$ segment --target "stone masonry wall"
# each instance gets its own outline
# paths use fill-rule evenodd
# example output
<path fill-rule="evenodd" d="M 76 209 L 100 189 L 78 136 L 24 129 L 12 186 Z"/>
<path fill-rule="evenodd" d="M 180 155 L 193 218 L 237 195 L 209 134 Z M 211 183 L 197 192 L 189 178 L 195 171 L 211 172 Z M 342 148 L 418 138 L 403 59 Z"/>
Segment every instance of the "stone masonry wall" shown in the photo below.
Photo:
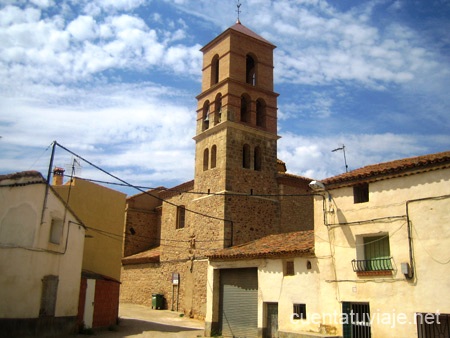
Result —
<path fill-rule="evenodd" d="M 145 264 L 125 265 L 122 269 L 122 284 L 120 296 L 120 302 L 139 304 L 152 307 L 152 294 L 163 294 L 165 302 L 163 308 L 184 313 L 192 318 L 204 319 L 206 308 L 207 263 L 207 261 L 187 261 L 164 262 L 160 264 L 153 263 Z M 179 287 L 172 284 L 172 273 L 179 273 L 180 277 Z"/>

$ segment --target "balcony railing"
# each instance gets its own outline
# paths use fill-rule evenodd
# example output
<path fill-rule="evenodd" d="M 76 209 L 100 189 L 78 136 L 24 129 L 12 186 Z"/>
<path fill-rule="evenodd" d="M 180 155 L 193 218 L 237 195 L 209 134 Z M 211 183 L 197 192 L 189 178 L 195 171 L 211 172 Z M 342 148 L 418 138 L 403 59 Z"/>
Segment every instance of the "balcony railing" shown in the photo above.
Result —
<path fill-rule="evenodd" d="M 392 257 L 388 257 L 390 258 L 379 258 L 364 260 L 352 260 L 352 265 L 354 273 L 355 272 L 382 271 L 392 271 L 393 269 L 392 261 Z"/>

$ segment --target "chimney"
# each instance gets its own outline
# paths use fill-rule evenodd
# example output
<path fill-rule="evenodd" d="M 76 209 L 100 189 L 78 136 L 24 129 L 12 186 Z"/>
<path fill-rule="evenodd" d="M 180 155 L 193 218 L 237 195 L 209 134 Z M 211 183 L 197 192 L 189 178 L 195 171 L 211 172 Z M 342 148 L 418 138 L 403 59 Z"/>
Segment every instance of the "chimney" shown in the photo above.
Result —
<path fill-rule="evenodd" d="M 65 171 L 63 168 L 59 167 L 55 167 L 53 171 L 53 178 L 52 185 L 57 186 L 59 186 L 63 184 L 64 173 Z"/>

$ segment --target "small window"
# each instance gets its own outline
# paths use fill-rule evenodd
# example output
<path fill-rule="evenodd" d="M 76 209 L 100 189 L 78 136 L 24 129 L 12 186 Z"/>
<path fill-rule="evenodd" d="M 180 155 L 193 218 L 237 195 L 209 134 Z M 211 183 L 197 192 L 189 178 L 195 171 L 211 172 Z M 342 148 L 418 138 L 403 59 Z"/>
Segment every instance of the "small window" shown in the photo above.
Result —
<path fill-rule="evenodd" d="M 210 102 L 208 101 L 206 101 L 203 106 L 202 119 L 202 131 L 204 131 L 208 129 L 209 127 L 209 120 L 210 106 Z"/>
<path fill-rule="evenodd" d="M 256 65 L 255 61 L 253 57 L 249 55 L 247 55 L 246 60 L 246 83 L 250 84 L 254 86 L 256 85 Z"/>
<path fill-rule="evenodd" d="M 353 187 L 354 201 L 355 205 L 357 203 L 364 203 L 369 201 L 369 186 L 366 182 L 365 184 L 361 184 Z"/>
<path fill-rule="evenodd" d="M 294 304 L 293 307 L 293 319 L 295 320 L 299 320 L 306 319 L 306 304 Z"/>
<path fill-rule="evenodd" d="M 211 149 L 211 168 L 215 168 L 216 166 L 217 149 L 217 146 L 215 145 L 213 145 Z"/>
<path fill-rule="evenodd" d="M 256 125 L 260 127 L 265 127 L 266 125 L 266 109 L 264 101 L 260 99 L 259 98 L 256 102 Z"/>
<path fill-rule="evenodd" d="M 219 56 L 217 55 L 215 55 L 212 60 L 211 65 L 211 85 L 217 84 L 219 81 Z"/>
<path fill-rule="evenodd" d="M 250 146 L 247 144 L 246 143 L 243 147 L 243 158 L 242 156 L 243 164 L 243 168 L 249 169 L 250 167 Z"/>
<path fill-rule="evenodd" d="M 217 94 L 215 101 L 215 115 L 214 113 L 215 119 L 215 124 L 217 124 L 221 122 L 222 118 L 222 96 L 219 92 L 219 94 Z"/>
<path fill-rule="evenodd" d="M 54 316 L 55 314 L 57 295 L 58 284 L 59 282 L 58 276 L 50 275 L 46 275 L 42 280 L 42 288 L 40 309 L 39 314 L 41 317 L 50 316 Z"/>
<path fill-rule="evenodd" d="M 246 122 L 246 123 L 250 122 L 250 100 L 247 96 L 243 95 L 241 98 L 240 117 L 240 121 L 242 122 Z"/>
<path fill-rule="evenodd" d="M 295 274 L 294 267 L 294 261 L 287 261 L 285 262 L 284 275 L 287 276 L 293 276 Z"/>
<path fill-rule="evenodd" d="M 209 163 L 209 150 L 207 147 L 204 151 L 203 162 L 203 171 L 209 170 L 208 169 L 209 165 L 208 161 Z"/>
<path fill-rule="evenodd" d="M 177 224 L 176 228 L 179 229 L 181 229 L 185 227 L 185 206 L 178 206 L 177 209 Z"/>
<path fill-rule="evenodd" d="M 63 221 L 60 219 L 52 219 L 51 224 L 50 234 L 50 238 L 49 241 L 54 244 L 60 244 L 63 232 Z"/>

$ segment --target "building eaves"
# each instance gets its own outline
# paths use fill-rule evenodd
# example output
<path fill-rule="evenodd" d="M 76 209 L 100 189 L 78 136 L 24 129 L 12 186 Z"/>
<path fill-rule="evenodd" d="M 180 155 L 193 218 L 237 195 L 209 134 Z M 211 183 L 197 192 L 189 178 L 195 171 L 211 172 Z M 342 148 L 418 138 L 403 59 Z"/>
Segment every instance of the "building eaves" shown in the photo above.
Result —
<path fill-rule="evenodd" d="M 235 23 L 235 24 L 224 31 L 214 39 L 205 45 L 205 46 L 200 49 L 202 52 L 209 48 L 211 45 L 222 39 L 226 36 L 232 32 L 236 32 L 250 37 L 260 42 L 270 46 L 274 49 L 276 46 L 256 33 L 251 30 L 239 22 Z"/>
<path fill-rule="evenodd" d="M 45 184 L 46 181 L 40 172 L 36 171 L 21 171 L 23 172 L 18 172 L 4 175 L 0 175 L 0 187 L 24 186 L 34 184 Z"/>
<path fill-rule="evenodd" d="M 409 175 L 421 172 L 431 171 L 441 168 L 450 168 L 450 151 L 438 153 L 402 159 L 370 165 L 342 174 L 322 180 L 322 183 L 329 189 L 337 188 L 364 182 L 368 182 L 386 179 L 396 177 Z"/>
<path fill-rule="evenodd" d="M 186 182 L 172 188 L 169 188 L 164 191 L 163 190 L 160 194 L 160 198 L 165 199 L 169 198 L 174 196 L 194 189 L 194 179 L 190 181 Z"/>
<path fill-rule="evenodd" d="M 48 190 L 52 192 L 53 194 L 64 206 L 74 217 L 79 225 L 85 229 L 87 228 L 72 209 L 68 206 L 66 202 L 52 186 L 47 184 L 47 182 L 40 172 L 36 171 L 24 171 L 5 175 L 0 175 L 0 187 L 19 187 L 37 184 L 42 184 L 47 186 Z"/>
<path fill-rule="evenodd" d="M 126 201 L 134 199 L 143 195 L 149 195 L 157 196 L 162 192 L 167 190 L 168 189 L 163 186 L 158 187 L 154 188 L 148 190 L 144 192 L 140 192 L 140 193 L 129 196 L 125 199 L 128 200 Z"/>
<path fill-rule="evenodd" d="M 141 264 L 150 263 L 159 263 L 160 261 L 160 247 L 156 247 L 133 255 L 122 258 L 122 264 L 125 265 Z"/>
<path fill-rule="evenodd" d="M 307 231 L 302 231 L 271 235 L 240 245 L 215 251 L 207 255 L 212 260 L 234 260 L 243 259 L 266 258 L 288 257 L 299 256 L 305 256 L 309 257 L 314 255 L 314 230 L 309 230 Z"/>

